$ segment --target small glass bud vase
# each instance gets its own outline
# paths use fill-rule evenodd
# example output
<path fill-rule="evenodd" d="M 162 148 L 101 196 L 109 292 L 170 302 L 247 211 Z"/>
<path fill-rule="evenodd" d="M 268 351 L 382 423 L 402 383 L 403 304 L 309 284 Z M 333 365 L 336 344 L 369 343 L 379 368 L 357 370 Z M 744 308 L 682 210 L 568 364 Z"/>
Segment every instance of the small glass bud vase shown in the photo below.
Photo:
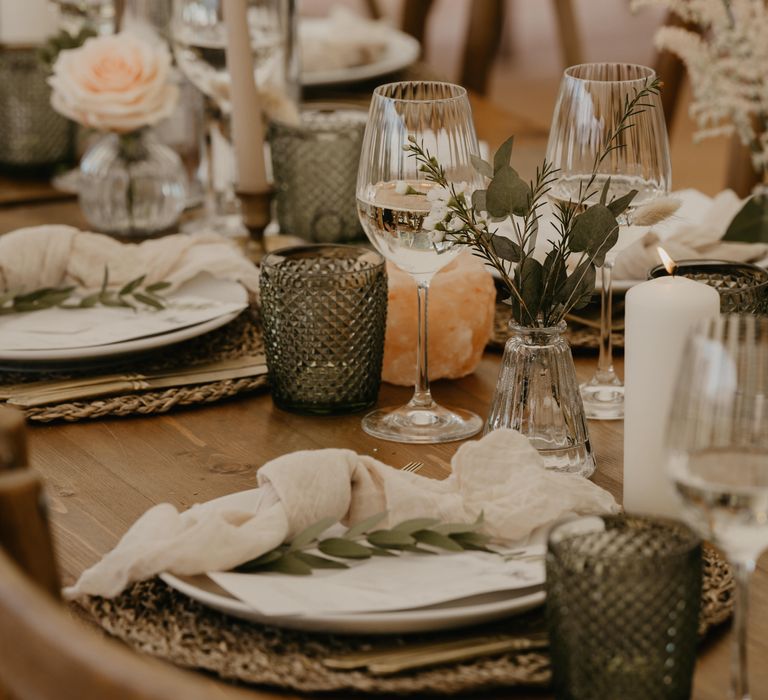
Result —
<path fill-rule="evenodd" d="M 186 193 L 186 177 L 180 157 L 171 149 L 155 140 L 147 129 L 125 134 L 108 134 L 96 142 L 84 155 L 80 164 L 79 201 L 83 214 L 90 225 L 96 230 L 120 236 L 143 236 L 163 231 L 175 225 L 185 205 Z"/>
<path fill-rule="evenodd" d="M 485 429 L 486 433 L 499 428 L 512 428 L 527 436 L 543 458 L 547 468 L 559 471 L 574 473 L 587 477 L 595 471 L 595 462 L 590 443 L 584 411 L 570 348 L 564 336 L 566 325 L 563 320 L 558 325 L 544 328 L 529 328 L 510 323 L 512 334 L 505 346 L 500 372 Z"/>

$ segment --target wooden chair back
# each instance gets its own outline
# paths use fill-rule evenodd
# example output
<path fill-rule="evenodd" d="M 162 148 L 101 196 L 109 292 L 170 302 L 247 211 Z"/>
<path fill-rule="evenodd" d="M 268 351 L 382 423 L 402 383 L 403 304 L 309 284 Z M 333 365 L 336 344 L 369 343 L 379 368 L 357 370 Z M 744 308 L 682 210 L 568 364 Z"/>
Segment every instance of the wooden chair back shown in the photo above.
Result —
<path fill-rule="evenodd" d="M 235 700 L 252 700 L 259 695 L 226 686 L 139 655 L 89 629 L 69 613 L 58 600 L 59 588 L 52 541 L 45 511 L 42 486 L 38 478 L 18 460 L 26 455 L 22 415 L 0 407 L 0 699 L 27 700 L 209 700 L 224 698 Z M 13 461 L 7 457 L 12 453 L 17 456 Z"/>
<path fill-rule="evenodd" d="M 469 89 L 481 95 L 487 92 L 490 74 L 500 46 L 504 24 L 506 0 L 470 0 L 469 16 L 465 39 L 460 82 Z M 554 8 L 563 59 L 565 66 L 583 63 L 583 52 L 572 0 L 552 0 Z M 424 45 L 429 15 L 434 5 L 434 0 L 407 0 L 403 4 L 401 26 L 403 30 L 416 38 Z"/>

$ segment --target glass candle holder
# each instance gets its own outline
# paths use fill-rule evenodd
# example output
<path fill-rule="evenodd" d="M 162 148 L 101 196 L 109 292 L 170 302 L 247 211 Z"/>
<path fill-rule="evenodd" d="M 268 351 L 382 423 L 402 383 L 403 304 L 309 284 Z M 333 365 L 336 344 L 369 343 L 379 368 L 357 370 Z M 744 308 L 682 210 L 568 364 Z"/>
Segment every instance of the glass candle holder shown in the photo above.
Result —
<path fill-rule="evenodd" d="M 754 264 L 730 262 L 717 260 L 681 260 L 676 262 L 674 274 L 703 282 L 715 288 L 720 295 L 721 313 L 744 313 L 761 314 L 768 313 L 768 270 Z M 664 265 L 657 265 L 649 271 L 649 279 L 670 275 Z"/>
<path fill-rule="evenodd" d="M 274 404 L 286 410 L 314 414 L 348 413 L 369 407 L 376 402 L 381 379 L 387 304 L 387 279 L 384 259 L 376 252 L 361 247 L 322 245 L 309 245 L 280 250 L 267 255 L 262 262 L 260 286 L 265 349 Z"/>
<path fill-rule="evenodd" d="M 268 132 L 275 183 L 278 221 L 282 232 L 316 242 L 337 243 L 362 238 L 356 203 L 356 181 L 367 111 L 352 106 L 346 107 L 309 104 L 302 112 L 300 123 L 271 122 Z"/>
<path fill-rule="evenodd" d="M 572 700 L 648 700 L 685 700 L 689 699 L 696 651 L 702 576 L 701 543 L 698 537 L 683 523 L 623 515 L 586 517 L 560 523 L 551 530 L 548 543 L 546 580 L 547 614 L 556 698 Z"/>

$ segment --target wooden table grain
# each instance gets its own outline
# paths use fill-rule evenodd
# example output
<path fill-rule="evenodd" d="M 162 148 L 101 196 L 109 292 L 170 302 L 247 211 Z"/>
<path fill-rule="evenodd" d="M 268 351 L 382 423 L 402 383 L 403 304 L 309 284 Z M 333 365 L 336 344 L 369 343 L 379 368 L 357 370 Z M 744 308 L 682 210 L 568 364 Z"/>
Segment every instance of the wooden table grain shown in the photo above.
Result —
<path fill-rule="evenodd" d="M 71 424 L 37 425 L 30 428 L 32 467 L 43 476 L 49 493 L 50 509 L 63 579 L 68 584 L 113 547 L 128 527 L 149 507 L 164 501 L 180 508 L 254 486 L 256 470 L 265 462 L 288 451 L 329 447 L 347 447 L 398 467 L 415 459 L 427 464 L 422 474 L 439 479 L 447 475 L 456 444 L 410 446 L 384 442 L 365 435 L 360 428 L 360 415 L 322 418 L 294 415 L 275 408 L 266 393 L 204 407 L 177 411 L 168 415 L 103 420 Z M 768 628 L 768 577 L 764 558 L 753 582 L 750 627 L 751 670 L 754 700 L 768 700 L 768 644 L 765 633 Z M 461 380 L 436 382 L 433 387 L 436 400 L 486 414 L 497 377 L 500 355 L 488 352 L 474 374 Z M 592 421 L 588 426 L 599 466 L 593 480 L 621 499 L 623 423 Z M 718 700 L 727 697 L 729 638 L 723 633 L 715 634 L 702 648 L 696 672 L 694 699 Z M 68 201 L 33 205 L 5 206 L 0 209 L 0 234 L 20 226 L 47 223 L 84 224 L 75 204 Z M 481 99 L 472 100 L 480 136 L 495 146 L 524 122 Z M 379 405 L 402 404 L 409 398 L 411 390 L 384 384 Z M 534 698 L 551 697 L 546 691 L 514 688 L 488 697 Z M 576 356 L 577 374 L 585 380 L 594 369 L 594 355 Z M 300 696 L 254 689 L 254 698 L 291 698 Z"/>

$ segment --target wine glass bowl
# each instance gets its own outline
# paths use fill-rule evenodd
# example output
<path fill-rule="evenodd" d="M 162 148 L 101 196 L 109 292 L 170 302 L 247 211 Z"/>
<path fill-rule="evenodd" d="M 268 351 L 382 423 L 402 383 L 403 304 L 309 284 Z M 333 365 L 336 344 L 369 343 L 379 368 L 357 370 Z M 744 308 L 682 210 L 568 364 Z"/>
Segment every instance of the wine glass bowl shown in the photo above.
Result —
<path fill-rule="evenodd" d="M 374 92 L 363 142 L 357 184 L 357 205 L 361 224 L 370 241 L 383 256 L 413 276 L 417 284 L 419 328 L 415 393 L 405 407 L 380 409 L 363 417 L 363 429 L 371 435 L 398 442 L 433 443 L 463 439 L 477 433 L 483 424 L 479 417 L 467 411 L 443 408 L 434 402 L 429 389 L 427 350 L 427 294 L 431 277 L 455 258 L 461 250 L 448 234 L 429 226 L 428 218 L 447 214 L 447 193 L 428 179 L 408 146 L 414 142 L 420 144 L 443 167 L 454 192 L 471 192 L 484 186 L 483 177 L 475 171 L 472 160 L 479 152 L 466 89 L 449 83 L 413 81 L 381 85 Z"/>
<path fill-rule="evenodd" d="M 621 63 L 595 63 L 572 66 L 564 71 L 554 112 L 547 149 L 547 159 L 559 172 L 548 196 L 554 205 L 569 206 L 581 201 L 588 186 L 590 195 L 584 203 L 594 204 L 609 178 L 607 201 L 621 197 L 633 190 L 638 190 L 629 207 L 618 219 L 620 224 L 632 224 L 632 213 L 639 207 L 668 192 L 671 186 L 671 170 L 668 140 L 659 91 L 652 91 L 639 101 L 623 128 L 621 118 L 628 103 L 645 88 L 653 85 L 656 77 L 652 69 L 640 65 Z M 612 306 L 612 269 L 617 253 L 632 241 L 620 228 L 619 242 L 606 254 L 601 276 L 601 312 L 600 357 L 595 375 L 580 388 L 587 417 L 601 419 L 621 419 L 624 412 L 624 386 L 613 369 L 611 336 Z M 610 137 L 619 131 L 606 157 L 600 157 Z"/>
<path fill-rule="evenodd" d="M 746 637 L 748 582 L 758 557 L 768 546 L 768 317 L 731 314 L 718 317 L 699 326 L 689 339 L 684 352 L 673 397 L 665 444 L 668 472 L 682 501 L 685 516 L 693 526 L 722 549 L 733 566 L 736 581 L 735 646 L 732 686 L 733 697 L 742 700 L 750 698 L 747 684 Z"/>

